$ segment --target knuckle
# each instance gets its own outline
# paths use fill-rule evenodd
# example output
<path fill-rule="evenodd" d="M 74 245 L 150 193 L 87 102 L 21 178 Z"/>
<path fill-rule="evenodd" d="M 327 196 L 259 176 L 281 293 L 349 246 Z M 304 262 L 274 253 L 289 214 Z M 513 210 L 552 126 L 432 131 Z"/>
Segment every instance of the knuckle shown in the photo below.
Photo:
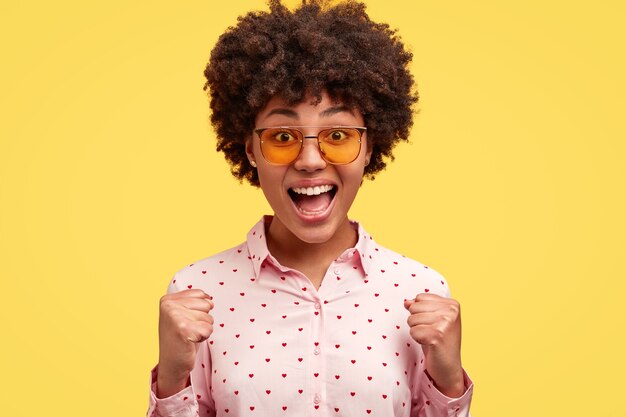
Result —
<path fill-rule="evenodd" d="M 460 306 L 458 303 L 454 303 L 449 306 L 449 311 L 451 315 L 455 317 L 459 315 L 460 311 Z"/>
<path fill-rule="evenodd" d="M 441 317 L 441 319 L 447 327 L 447 325 L 449 325 L 454 322 L 455 318 L 454 319 L 453 315 L 447 314 L 443 314 Z"/>
<path fill-rule="evenodd" d="M 192 338 L 193 340 L 192 341 L 196 343 L 203 341 L 207 339 L 211 336 L 213 329 L 213 327 L 207 323 L 203 323 L 197 327 L 197 331 L 193 334 Z"/>
<path fill-rule="evenodd" d="M 193 293 L 190 293 L 195 297 L 196 297 L 200 298 L 205 296 L 206 294 L 203 290 L 199 289 L 192 289 Z"/>
<path fill-rule="evenodd" d="M 178 331 L 178 333 L 182 335 L 186 335 L 191 331 L 190 327 L 190 323 L 184 320 L 180 320 L 176 322 L 176 327 Z"/>
<path fill-rule="evenodd" d="M 172 310 L 172 309 L 176 303 L 171 298 L 167 298 L 163 297 L 160 302 L 160 307 L 161 311 L 168 311 Z"/>
<path fill-rule="evenodd" d="M 413 339 L 419 343 L 421 343 L 424 341 L 421 339 L 421 335 L 420 333 L 416 327 L 412 327 L 410 331 L 410 334 Z"/>
<path fill-rule="evenodd" d="M 445 333 L 444 329 L 440 328 L 436 328 L 433 335 L 433 344 L 437 345 L 441 343 L 440 342 L 444 340 Z"/>

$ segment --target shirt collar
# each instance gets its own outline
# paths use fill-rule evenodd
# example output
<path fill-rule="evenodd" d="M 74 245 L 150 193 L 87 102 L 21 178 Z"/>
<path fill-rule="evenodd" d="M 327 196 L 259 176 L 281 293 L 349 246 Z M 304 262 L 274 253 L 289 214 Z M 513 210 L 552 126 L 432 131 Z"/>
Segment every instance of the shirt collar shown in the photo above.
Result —
<path fill-rule="evenodd" d="M 247 239 L 246 243 L 248 250 L 248 256 L 252 264 L 255 276 L 258 278 L 263 263 L 267 260 L 275 263 L 278 268 L 283 268 L 271 255 L 267 247 L 266 234 L 266 227 L 271 223 L 273 216 L 269 215 L 265 215 L 253 226 L 247 234 Z M 358 240 L 354 248 L 350 248 L 345 251 L 339 256 L 339 260 L 346 259 L 353 255 L 358 257 L 366 277 L 369 274 L 374 258 L 379 255 L 377 245 L 372 236 L 368 234 L 360 223 L 350 220 L 350 222 L 356 229 L 358 233 Z"/>
<path fill-rule="evenodd" d="M 262 217 L 260 221 L 255 224 L 250 230 L 247 235 L 247 241 L 246 243 L 248 248 L 249 258 L 252 263 L 255 276 L 258 278 L 261 266 L 266 259 L 270 256 L 265 235 L 266 227 L 272 220 L 272 216 L 267 215 Z"/>
<path fill-rule="evenodd" d="M 358 254 L 366 277 L 370 272 L 373 261 L 379 254 L 376 242 L 371 235 L 368 234 L 360 223 L 356 222 L 351 222 L 356 224 L 358 232 L 358 240 L 355 248 Z"/>

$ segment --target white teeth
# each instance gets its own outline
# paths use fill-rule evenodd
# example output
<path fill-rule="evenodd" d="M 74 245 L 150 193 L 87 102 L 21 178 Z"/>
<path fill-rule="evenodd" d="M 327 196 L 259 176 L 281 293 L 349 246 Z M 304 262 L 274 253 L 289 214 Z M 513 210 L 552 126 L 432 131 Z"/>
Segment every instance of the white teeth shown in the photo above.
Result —
<path fill-rule="evenodd" d="M 298 194 L 309 195 L 319 195 L 323 193 L 327 192 L 333 189 L 335 187 L 332 185 L 320 185 L 322 186 L 308 187 L 302 187 L 292 188 L 291 190 L 294 192 Z"/>

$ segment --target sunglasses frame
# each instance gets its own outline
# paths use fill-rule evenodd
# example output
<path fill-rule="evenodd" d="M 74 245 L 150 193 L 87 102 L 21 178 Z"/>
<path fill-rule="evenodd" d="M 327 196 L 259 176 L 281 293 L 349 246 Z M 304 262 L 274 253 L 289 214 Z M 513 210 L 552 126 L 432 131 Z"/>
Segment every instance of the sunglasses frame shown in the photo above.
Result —
<path fill-rule="evenodd" d="M 328 163 L 334 165 L 346 165 L 355 161 L 361 153 L 363 133 L 367 132 L 367 127 L 357 126 L 349 126 L 340 125 L 336 126 L 276 126 L 254 129 L 254 132 L 259 136 L 261 153 L 266 162 L 273 165 L 289 165 L 296 161 L 302 152 L 304 139 L 316 139 L 320 156 Z M 322 150 L 319 135 L 323 132 L 336 129 L 351 129 L 355 130 L 359 133 L 359 137 L 358 141 L 359 145 L 359 151 L 351 161 L 342 163 L 338 163 L 327 160 Z M 263 140 L 260 135 L 265 131 L 270 129 L 284 129 L 293 130 L 297 132 L 302 136 L 299 138 L 300 146 L 298 153 L 294 159 L 288 163 L 277 163 L 268 160 L 263 151 Z M 305 128 L 315 128 L 320 129 L 316 135 L 305 135 L 302 129 Z"/>

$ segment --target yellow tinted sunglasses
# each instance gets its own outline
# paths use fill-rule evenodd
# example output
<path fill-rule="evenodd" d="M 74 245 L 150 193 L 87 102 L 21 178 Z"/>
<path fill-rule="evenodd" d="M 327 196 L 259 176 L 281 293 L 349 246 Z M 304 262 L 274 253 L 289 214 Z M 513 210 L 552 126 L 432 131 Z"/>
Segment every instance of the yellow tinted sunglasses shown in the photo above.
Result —
<path fill-rule="evenodd" d="M 360 152 L 362 135 L 366 131 L 366 127 L 342 126 L 324 127 L 315 136 L 307 136 L 299 129 L 315 127 L 303 126 L 294 127 L 288 126 L 255 129 L 254 132 L 259 136 L 261 152 L 267 162 L 278 165 L 287 165 L 293 163 L 298 157 L 303 147 L 304 139 L 317 139 L 321 156 L 327 163 L 338 165 L 348 164 L 356 160 Z"/>

